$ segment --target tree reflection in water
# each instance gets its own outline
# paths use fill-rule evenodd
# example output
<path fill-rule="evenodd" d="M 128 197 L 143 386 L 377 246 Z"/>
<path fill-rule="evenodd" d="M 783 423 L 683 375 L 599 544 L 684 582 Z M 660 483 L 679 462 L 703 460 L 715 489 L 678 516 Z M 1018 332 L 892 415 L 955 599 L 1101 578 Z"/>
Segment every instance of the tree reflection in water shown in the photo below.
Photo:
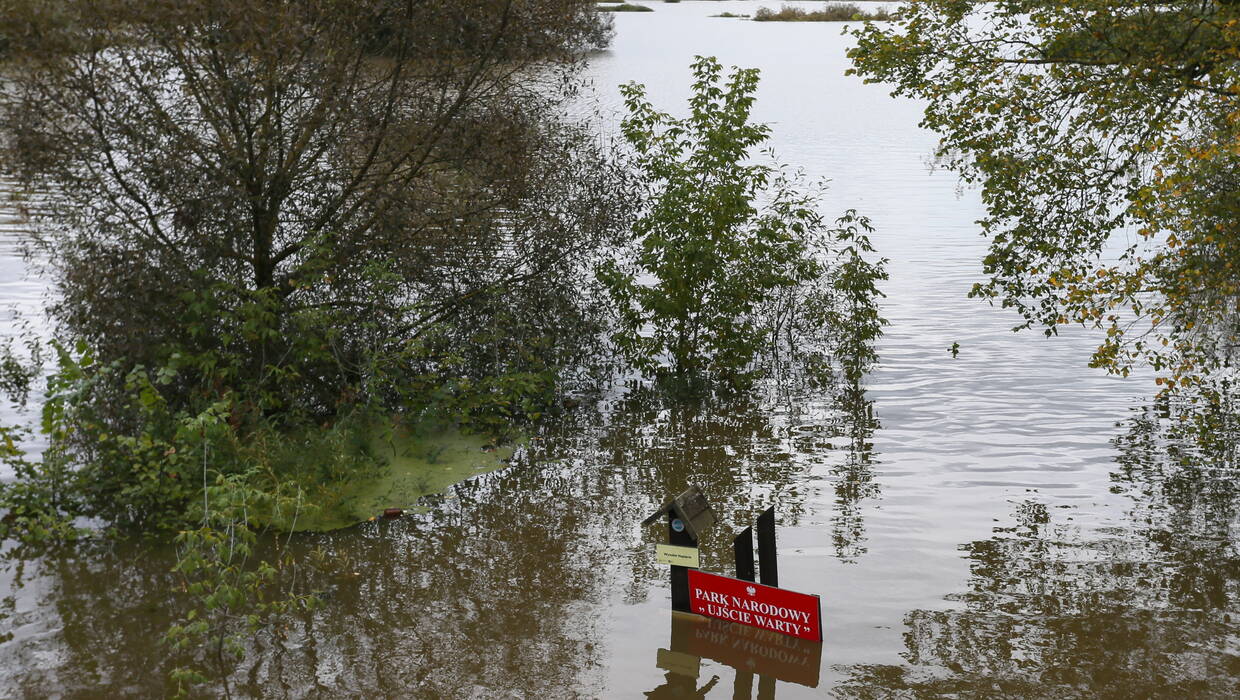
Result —
<path fill-rule="evenodd" d="M 872 403 L 858 386 L 844 391 L 839 397 L 841 405 L 839 435 L 849 442 L 843 453 L 843 461 L 832 467 L 836 496 L 836 508 L 832 519 L 833 527 L 832 539 L 837 557 L 851 562 L 867 552 L 862 503 L 877 499 L 881 488 L 874 478 L 875 454 L 872 437 L 879 425 L 874 415 Z"/>
<path fill-rule="evenodd" d="M 849 679 L 838 690 L 843 697 L 859 698 L 953 694 L 958 697 L 1240 697 L 1240 555 L 1237 551 L 1237 505 L 1235 401 L 1202 408 L 1201 402 L 1181 407 L 1162 399 L 1134 414 L 1120 439 L 1113 490 L 1132 498 L 1122 526 L 1088 530 L 1061 522 L 1042 502 L 1030 501 L 1017 505 L 1014 526 L 996 528 L 994 537 L 962 546 L 971 561 L 969 592 L 957 597 L 963 607 L 948 611 L 914 610 L 905 617 L 906 665 L 844 667 Z"/>
<path fill-rule="evenodd" d="M 666 595 L 666 568 L 655 565 L 650 549 L 651 534 L 636 525 L 670 495 L 693 483 L 703 486 L 721 523 L 706 533 L 704 568 L 731 571 L 731 536 L 775 501 L 781 527 L 796 526 L 825 480 L 835 481 L 837 551 L 849 557 L 863 553 L 860 502 L 879 493 L 872 475 L 872 411 L 860 392 L 838 394 L 848 401 L 717 398 L 686 404 L 636 389 L 610 405 L 575 411 L 519 449 L 509 467 L 460 483 L 441 496 L 425 499 L 419 512 L 394 521 L 377 521 L 339 532 L 294 537 L 300 588 L 322 591 L 322 606 L 289 619 L 285 628 L 259 634 L 231 679 L 242 694 L 269 697 L 365 695 L 430 697 L 519 696 L 600 696 L 609 642 L 600 626 L 604 609 Z M 182 611 L 183 600 L 170 573 L 171 551 L 148 543 L 134 542 L 76 550 L 30 562 L 24 576 L 34 582 L 10 597 L 2 624 L 16 636 L 0 643 L 0 695 L 158 696 L 167 692 L 166 673 L 175 663 L 157 641 Z"/>
<path fill-rule="evenodd" d="M 607 476 L 616 487 L 608 497 L 613 507 L 604 515 L 609 527 L 631 532 L 631 523 L 642 519 L 669 497 L 696 483 L 703 487 L 721 524 L 705 532 L 701 548 L 704 570 L 733 571 L 732 538 L 768 506 L 776 503 L 779 527 L 796 527 L 806 511 L 806 499 L 814 495 L 816 478 L 828 477 L 836 490 L 833 540 L 840 557 L 854 557 L 864 553 L 863 500 L 877 498 L 880 490 L 873 477 L 874 455 L 871 437 L 876 424 L 871 404 L 859 388 L 833 393 L 831 403 L 789 400 L 761 402 L 746 396 L 707 399 L 692 403 L 669 401 L 649 392 L 636 391 L 609 412 L 598 436 L 578 441 L 576 460 L 606 459 L 609 463 L 601 469 L 583 471 Z M 631 601 L 642 600 L 654 581 L 666 578 L 666 568 L 655 565 L 647 550 L 637 547 L 630 550 Z"/>

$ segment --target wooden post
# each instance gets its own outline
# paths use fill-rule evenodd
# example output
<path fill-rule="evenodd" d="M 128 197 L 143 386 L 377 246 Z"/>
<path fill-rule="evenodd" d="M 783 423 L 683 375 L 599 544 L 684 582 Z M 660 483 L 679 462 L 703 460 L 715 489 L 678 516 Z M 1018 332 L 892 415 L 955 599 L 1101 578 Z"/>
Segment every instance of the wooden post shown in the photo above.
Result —
<path fill-rule="evenodd" d="M 777 554 L 776 549 L 774 507 L 772 506 L 762 513 L 757 521 L 758 558 L 762 584 L 778 588 Z"/>
<path fill-rule="evenodd" d="M 737 669 L 734 681 L 734 687 L 733 700 L 752 700 L 754 673 Z"/>
<path fill-rule="evenodd" d="M 765 676 L 759 676 L 759 685 L 758 689 L 757 700 L 775 700 L 776 678 Z"/>
<path fill-rule="evenodd" d="M 736 578 L 752 582 L 756 580 L 755 575 L 754 548 L 752 528 L 748 527 L 734 539 L 733 544 L 735 559 Z"/>
<path fill-rule="evenodd" d="M 690 604 L 688 580 L 688 568 L 681 566 L 672 565 L 670 574 L 672 609 L 677 611 L 690 612 Z M 667 513 L 668 521 L 668 538 L 669 544 L 683 546 L 696 546 L 696 542 L 683 525 L 679 533 L 673 528 L 673 524 L 678 518 L 677 514 L 673 511 Z"/>

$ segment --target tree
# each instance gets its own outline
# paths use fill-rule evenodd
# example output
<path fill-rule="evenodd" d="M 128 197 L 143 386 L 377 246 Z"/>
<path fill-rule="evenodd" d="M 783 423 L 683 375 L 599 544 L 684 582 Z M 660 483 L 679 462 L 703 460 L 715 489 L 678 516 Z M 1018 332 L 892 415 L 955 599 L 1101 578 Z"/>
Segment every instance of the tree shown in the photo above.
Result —
<path fill-rule="evenodd" d="M 621 351 L 644 372 L 658 374 L 666 364 L 679 379 L 707 376 L 744 384 L 756 373 L 755 359 L 779 349 L 822 352 L 832 331 L 865 336 L 864 347 L 877 336 L 882 322 L 874 308 L 875 280 L 883 278 L 880 264 L 864 264 L 859 253 L 871 250 L 859 227 L 868 231 L 868 221 L 849 212 L 838 229 L 829 229 L 816 209 L 820 191 L 804 189 L 801 176 L 778 165 L 749 162 L 752 150 L 768 138 L 770 127 L 748 121 L 758 80 L 757 69 L 735 69 L 724 84 L 721 66 L 713 57 L 698 57 L 692 67 L 695 78 L 688 117 L 676 118 L 656 110 L 646 99 L 643 87 L 633 83 L 622 87 L 629 113 L 621 127 L 635 154 L 635 163 L 645 190 L 645 204 L 633 228 L 639 242 L 628 258 L 602 267 L 601 275 L 618 306 L 619 330 L 614 337 Z M 845 297 L 854 303 L 847 319 L 837 313 Z M 832 268 L 832 255 L 847 253 L 849 264 Z M 843 251 L 832 251 L 831 243 L 845 242 Z M 857 312 L 862 306 L 871 313 L 865 318 Z"/>
<path fill-rule="evenodd" d="M 927 101 L 923 124 L 941 134 L 940 157 L 970 184 L 978 184 L 990 214 L 980 222 L 991 243 L 984 267 L 990 279 L 974 287 L 973 294 L 1015 309 L 1024 317 L 1020 328 L 1039 326 L 1050 336 L 1070 322 L 1107 330 L 1092 363 L 1124 376 L 1141 362 L 1163 372 L 1160 384 L 1195 384 L 1232 366 L 1240 332 L 1240 201 L 1234 195 L 1240 185 L 1240 79 L 1240 5 L 1212 0 L 1152 3 L 1096 0 L 986 2 L 926 0 L 900 6 L 893 25 L 869 25 L 855 30 L 854 70 L 869 80 L 894 83 L 894 93 Z"/>
<path fill-rule="evenodd" d="M 181 3 L 135 3 L 122 0 L 11 1 L 0 22 L 11 55 L 0 105 L 4 166 L 29 191 L 38 251 L 46 254 L 57 285 L 54 307 L 60 362 L 43 422 L 54 444 L 43 461 L 76 467 L 80 511 L 129 525 L 176 525 L 196 487 L 186 476 L 207 468 L 233 475 L 299 453 L 335 463 L 309 446 L 365 411 L 415 422 L 428 414 L 445 422 L 481 420 L 487 429 L 539 411 L 566 370 L 583 359 L 600 327 L 601 307 L 578 283 L 609 248 L 628 236 L 629 190 L 626 175 L 584 125 L 564 117 L 585 54 L 609 40 L 609 21 L 582 0 L 359 0 L 215 0 Z M 193 427 L 208 418 L 227 429 L 211 436 Z M 337 434 L 332 445 L 357 443 Z"/>
<path fill-rule="evenodd" d="M 624 186 L 585 130 L 560 117 L 585 51 L 608 41 L 609 25 L 580 0 L 477 0 L 415 3 L 392 0 L 216 0 L 187 3 L 134 3 L 121 0 L 74 0 L 22 3 L 0 26 L 15 54 L 0 107 L 7 166 L 39 197 L 38 243 L 51 257 L 59 299 L 53 310 L 66 345 L 85 340 L 99 365 L 178 366 L 178 395 L 241 388 L 260 415 L 302 411 L 323 417 L 368 400 L 395 409 L 417 398 L 407 378 L 432 374 L 481 377 L 559 365 L 579 343 L 559 342 L 587 312 L 571 282 L 605 243 L 625 230 Z M 531 341 L 540 362 L 521 357 L 512 336 Z M 546 314 L 521 313 L 537 297 Z M 448 354 L 454 368 L 440 372 Z"/>

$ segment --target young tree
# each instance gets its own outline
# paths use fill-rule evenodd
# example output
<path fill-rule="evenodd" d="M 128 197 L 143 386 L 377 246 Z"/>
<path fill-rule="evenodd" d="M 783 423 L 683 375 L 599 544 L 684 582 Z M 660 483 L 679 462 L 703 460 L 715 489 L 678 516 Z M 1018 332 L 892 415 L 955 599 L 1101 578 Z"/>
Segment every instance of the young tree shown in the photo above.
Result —
<path fill-rule="evenodd" d="M 646 203 L 634 227 L 639 242 L 629 258 L 602 267 L 601 275 L 618 306 L 619 328 L 614 340 L 627 357 L 646 373 L 661 373 L 666 363 L 679 379 L 708 376 L 743 384 L 754 376 L 756 358 L 780 348 L 823 350 L 825 336 L 864 335 L 866 348 L 878 334 L 882 322 L 873 306 L 875 280 L 883 278 L 881 265 L 866 265 L 859 255 L 870 247 L 859 227 L 868 231 L 868 221 L 849 213 L 838 230 L 829 230 L 817 209 L 819 191 L 802 192 L 802 178 L 781 166 L 749 162 L 751 151 L 769 137 L 770 127 L 749 121 L 759 71 L 736 69 L 724 84 L 721 66 L 713 57 L 699 57 L 692 66 L 695 78 L 688 117 L 678 118 L 658 111 L 647 101 L 643 87 L 634 83 L 622 87 L 629 113 L 622 126 L 646 191 Z M 831 242 L 846 241 L 843 251 L 854 266 L 831 267 Z M 846 297 L 855 312 L 864 306 L 872 315 L 838 312 Z M 850 277 L 839 272 L 860 272 Z"/>
<path fill-rule="evenodd" d="M 1094 356 L 1094 364 L 1125 375 L 1141 361 L 1166 372 L 1159 383 L 1191 383 L 1233 364 L 1240 332 L 1240 241 L 1236 222 L 1240 221 L 1240 152 L 1234 147 L 1240 137 L 1240 5 L 1216 0 L 1164 3 L 1087 0 L 1000 2 L 926 0 L 902 5 L 892 25 L 870 25 L 856 30 L 855 71 L 870 80 L 894 83 L 896 93 L 927 100 L 924 123 L 942 136 L 940 156 L 969 182 L 979 184 L 990 215 L 980 223 L 992 244 L 984 265 L 990 281 L 976 285 L 973 294 L 1016 309 L 1025 319 L 1020 328 L 1039 326 L 1049 335 L 1068 322 L 1106 329 L 1107 336 Z"/>

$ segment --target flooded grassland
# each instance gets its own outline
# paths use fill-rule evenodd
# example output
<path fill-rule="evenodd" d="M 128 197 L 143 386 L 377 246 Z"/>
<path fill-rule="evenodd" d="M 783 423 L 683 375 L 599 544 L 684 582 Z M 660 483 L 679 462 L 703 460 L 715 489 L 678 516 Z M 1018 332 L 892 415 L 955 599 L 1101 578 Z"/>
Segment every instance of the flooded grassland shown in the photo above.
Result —
<path fill-rule="evenodd" d="M 501 467 L 445 487 L 405 517 L 282 539 L 300 562 L 298 585 L 320 593 L 321 605 L 291 616 L 286 627 L 256 636 L 231 679 L 234 693 L 267 697 L 754 697 L 1232 697 L 1240 693 L 1240 561 L 1236 552 L 1237 497 L 1229 439 L 1204 448 L 1181 429 L 1175 407 L 1150 402 L 1148 378 L 1110 378 L 1085 366 L 1097 338 L 1071 332 L 1054 339 L 1010 332 L 1011 316 L 966 297 L 985 247 L 973 222 L 984 213 L 978 196 L 927 165 L 935 138 L 917 128 L 919 107 L 845 75 L 847 41 L 834 24 L 737 22 L 713 18 L 714 3 L 680 3 L 616 17 L 616 41 L 589 69 L 604 109 L 619 109 L 618 83 L 645 82 L 655 105 L 680 104 L 688 90 L 688 66 L 695 53 L 763 71 L 755 117 L 772 125 L 778 157 L 831 181 L 825 214 L 853 207 L 875 220 L 874 244 L 890 261 L 881 362 L 857 392 L 801 392 L 685 405 L 621 387 L 546 424 Z M 18 697 L 158 696 L 168 691 L 166 673 L 177 662 L 158 641 L 183 606 L 168 547 L 132 542 L 100 544 L 29 562 L 10 556 L 0 574 L 0 695 Z M 771 504 L 777 507 L 781 586 L 822 596 L 824 642 L 811 648 L 720 624 L 699 627 L 672 616 L 666 568 L 655 565 L 653 548 L 664 530 L 638 524 L 668 497 L 692 483 L 701 484 L 720 519 L 703 540 L 704 570 L 732 571 L 731 537 Z M 15 234 L 6 232 L 0 262 L 5 301 L 36 307 L 43 288 L 24 274 Z M 727 9 L 750 14 L 762 3 L 739 2 Z"/>

